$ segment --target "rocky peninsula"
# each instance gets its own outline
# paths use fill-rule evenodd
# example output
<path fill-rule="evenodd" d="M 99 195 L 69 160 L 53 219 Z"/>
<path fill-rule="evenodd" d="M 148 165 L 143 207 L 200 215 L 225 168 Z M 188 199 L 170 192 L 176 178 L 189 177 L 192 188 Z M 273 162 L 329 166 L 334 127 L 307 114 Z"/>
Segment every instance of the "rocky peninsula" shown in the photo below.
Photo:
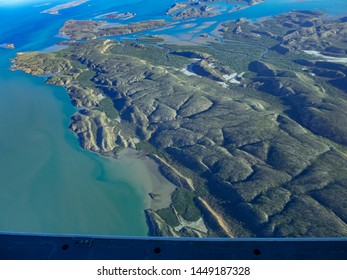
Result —
<path fill-rule="evenodd" d="M 194 1 L 188 0 L 184 2 L 179 2 L 174 4 L 166 11 L 166 15 L 171 15 L 174 20 L 178 20 L 196 18 L 212 17 L 217 15 L 221 13 L 223 9 L 221 6 L 218 6 L 218 2 L 223 2 L 229 4 L 244 4 L 241 6 L 236 6 L 232 8 L 229 12 L 234 12 L 251 7 L 252 6 L 265 2 L 267 0 L 244 0 L 224 1 L 206 0 Z M 214 5 L 209 4 L 213 3 Z"/>

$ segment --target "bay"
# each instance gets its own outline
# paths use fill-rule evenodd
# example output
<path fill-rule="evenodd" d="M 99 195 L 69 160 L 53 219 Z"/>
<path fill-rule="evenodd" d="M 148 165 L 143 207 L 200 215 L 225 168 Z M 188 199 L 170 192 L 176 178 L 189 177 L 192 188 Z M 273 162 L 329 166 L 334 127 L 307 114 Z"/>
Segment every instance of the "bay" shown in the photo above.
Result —
<path fill-rule="evenodd" d="M 77 233 L 121 235 L 146 235 L 147 231 L 144 215 L 146 189 L 143 184 L 152 184 L 150 176 L 138 179 L 132 175 L 147 169 L 145 162 L 135 159 L 113 160 L 82 150 L 76 138 L 68 129 L 70 115 L 75 111 L 63 89 L 43 85 L 43 79 L 30 77 L 20 72 L 8 74 L 1 73 L 0 84 L 2 89 L 0 95 L 0 129 L 1 133 L 0 142 L 1 151 L 0 164 L 0 231 L 55 233 Z"/>

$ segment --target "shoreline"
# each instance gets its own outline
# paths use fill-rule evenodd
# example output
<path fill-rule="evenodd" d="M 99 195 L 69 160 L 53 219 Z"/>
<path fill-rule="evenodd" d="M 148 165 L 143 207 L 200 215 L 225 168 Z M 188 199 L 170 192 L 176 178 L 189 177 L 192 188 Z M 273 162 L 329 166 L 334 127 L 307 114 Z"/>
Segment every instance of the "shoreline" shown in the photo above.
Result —
<path fill-rule="evenodd" d="M 127 162 L 135 159 L 139 161 L 139 165 L 142 165 L 143 170 L 139 170 L 139 173 L 143 172 L 147 174 L 148 178 L 152 184 L 139 184 L 142 185 L 141 192 L 145 193 L 144 200 L 145 208 L 143 209 L 144 211 L 149 209 L 154 211 L 165 208 L 169 207 L 172 202 L 171 195 L 177 187 L 172 183 L 164 177 L 159 168 L 159 164 L 155 162 L 155 160 L 151 158 L 142 152 L 134 149 L 129 148 L 125 148 L 120 151 L 117 158 L 110 158 L 111 160 Z M 104 156 L 102 154 L 96 153 L 100 156 Z M 136 178 L 137 177 L 142 177 L 137 174 Z M 151 198 L 151 193 L 153 195 Z"/>
<path fill-rule="evenodd" d="M 77 133 L 70 129 L 71 122 L 71 118 L 74 114 L 70 116 L 70 124 L 66 128 L 73 133 L 79 143 L 79 147 L 84 151 L 90 152 L 97 155 L 98 157 L 102 157 L 111 161 L 125 162 L 125 164 L 134 164 L 130 162 L 135 159 L 139 161 L 138 164 L 139 171 L 145 179 L 149 179 L 150 184 L 143 184 L 135 179 L 133 182 L 142 187 L 134 190 L 143 194 L 144 207 L 143 212 L 149 209 L 154 211 L 169 207 L 172 202 L 171 195 L 177 186 L 168 180 L 160 170 L 160 165 L 153 159 L 142 151 L 137 150 L 133 148 L 122 148 L 116 155 L 111 152 L 107 152 L 105 153 L 83 148 L 83 147 L 80 143 Z M 56 44 L 39 51 L 41 53 L 58 51 L 68 47 Z M 60 86 L 64 89 L 72 105 L 77 110 L 76 114 L 81 109 L 73 104 L 69 91 L 66 85 Z M 16 68 L 12 63 L 12 71 L 16 70 L 23 71 L 22 69 Z M 46 78 L 50 77 L 52 75 L 48 75 Z M 142 177 L 137 174 L 137 177 Z M 45 83 L 47 84 L 47 78 Z"/>

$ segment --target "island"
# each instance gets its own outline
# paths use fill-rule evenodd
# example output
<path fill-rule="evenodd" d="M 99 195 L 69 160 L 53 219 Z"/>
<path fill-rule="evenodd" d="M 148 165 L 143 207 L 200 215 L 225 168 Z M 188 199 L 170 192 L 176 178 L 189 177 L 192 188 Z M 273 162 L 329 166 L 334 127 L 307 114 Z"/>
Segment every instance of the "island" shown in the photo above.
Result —
<path fill-rule="evenodd" d="M 294 11 L 256 22 L 243 18 L 224 23 L 218 31 L 223 40 L 197 45 L 169 44 L 161 40 L 146 43 L 135 38 L 119 40 L 99 38 L 108 35 L 122 34 L 167 25 L 163 20 L 106 27 L 106 23 L 90 21 L 67 21 L 61 31 L 75 40 L 86 39 L 80 42 L 68 41 L 63 43 L 67 48 L 51 53 L 33 52 L 19 53 L 13 61 L 12 70 L 21 70 L 32 75 L 49 76 L 46 83 L 65 87 L 78 111 L 71 118 L 70 128 L 78 137 L 82 148 L 105 155 L 116 155 L 123 148 L 135 149 L 156 161 L 162 174 L 176 186 L 169 206 L 162 209 L 147 209 L 145 213 L 150 235 L 164 236 L 215 237 L 347 237 L 347 207 L 345 201 L 347 193 L 347 87 L 347 64 L 340 60 L 347 57 L 346 18 L 327 18 L 320 12 Z M 148 194 L 154 199 L 156 194 Z M 262 1 L 249 1 L 254 4 Z"/>
<path fill-rule="evenodd" d="M 122 25 L 113 25 L 107 22 L 103 21 L 81 20 L 68 20 L 60 30 L 61 34 L 69 36 L 73 40 L 87 40 L 94 39 L 102 37 L 111 36 L 116 36 L 134 33 L 158 28 L 167 26 L 173 24 L 162 20 L 151 20 Z"/>
<path fill-rule="evenodd" d="M 242 4 L 242 6 L 236 6 L 232 8 L 229 12 L 234 12 L 245 9 L 258 4 L 265 2 L 265 0 L 244 0 L 224 1 L 206 0 L 194 1 L 188 0 L 184 2 L 178 2 L 174 4 L 166 11 L 165 15 L 171 15 L 174 20 L 188 19 L 195 18 L 211 17 L 219 15 L 225 8 L 219 5 L 218 6 L 218 2 L 222 3 L 233 4 Z M 210 3 L 214 3 L 213 7 L 209 2 Z"/>
<path fill-rule="evenodd" d="M 45 13 L 53 15 L 58 15 L 61 10 L 67 9 L 78 6 L 85 3 L 89 1 L 90 0 L 75 0 L 77 1 L 72 1 L 67 3 L 55 6 L 51 8 L 45 10 L 40 13 Z"/>
<path fill-rule="evenodd" d="M 15 49 L 15 45 L 10 43 L 3 43 L 5 44 L 0 44 L 0 47 L 8 49 Z"/>
<path fill-rule="evenodd" d="M 176 20 L 191 18 L 202 17 L 210 17 L 218 15 L 220 12 L 215 9 L 216 8 L 208 5 L 203 5 L 199 2 L 189 2 L 187 3 L 177 3 L 172 6 L 168 11 L 167 9 L 166 15 L 173 15 L 173 19 Z"/>
<path fill-rule="evenodd" d="M 128 20 L 135 17 L 137 15 L 134 13 L 128 12 L 124 13 L 113 12 L 105 14 L 104 14 L 100 16 L 96 17 L 99 18 L 115 20 Z"/>

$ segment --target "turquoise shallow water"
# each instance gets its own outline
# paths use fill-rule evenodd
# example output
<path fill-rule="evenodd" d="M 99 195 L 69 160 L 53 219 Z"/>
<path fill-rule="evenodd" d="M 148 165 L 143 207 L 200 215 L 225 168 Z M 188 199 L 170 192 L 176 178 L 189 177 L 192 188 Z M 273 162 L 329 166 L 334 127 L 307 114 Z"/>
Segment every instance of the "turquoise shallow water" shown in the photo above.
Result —
<path fill-rule="evenodd" d="M 81 150 L 75 137 L 67 128 L 69 123 L 69 116 L 75 111 L 70 103 L 64 89 L 43 85 L 43 79 L 31 77 L 19 72 L 9 75 L 1 75 L 0 80 L 1 89 L 0 96 L 0 129 L 1 133 L 0 142 L 1 151 L 0 164 L 0 231 L 71 233 L 109 234 L 126 235 L 146 235 L 147 229 L 144 218 L 143 210 L 145 206 L 143 198 L 146 194 L 142 184 L 151 184 L 150 177 L 144 177 L 139 181 L 132 175 L 147 169 L 143 161 L 132 159 L 127 159 L 120 161 L 104 158 L 92 153 Z"/>
<path fill-rule="evenodd" d="M 0 231 L 107 234 L 116 235 L 147 235 L 147 228 L 143 211 L 148 190 L 155 183 L 144 161 L 131 157 L 123 157 L 121 161 L 104 158 L 81 149 L 75 136 L 68 130 L 69 118 L 75 111 L 64 89 L 43 84 L 45 79 L 30 76 L 18 71 L 9 72 L 10 60 L 18 51 L 42 50 L 62 40 L 55 36 L 66 19 L 87 19 L 110 11 L 134 12 L 138 15 L 131 21 L 163 18 L 164 11 L 171 5 L 173 1 L 151 0 L 122 0 L 118 1 L 92 0 L 85 4 L 62 12 L 62 15 L 56 16 L 38 13 L 48 7 L 69 1 L 50 1 L 50 6 L 34 7 L 39 3 L 47 3 L 38 0 L 9 6 L 0 1 L 0 43 L 15 43 L 16 50 L 0 49 L 0 211 Z M 213 30 L 219 22 L 241 17 L 255 18 L 286 12 L 292 9 L 319 9 L 336 14 L 343 14 L 346 10 L 346 0 L 322 1 L 271 0 L 268 2 L 234 14 L 225 14 L 207 20 L 217 22 L 206 29 L 204 32 Z M 168 31 L 156 32 L 176 35 L 183 30 L 178 26 Z"/>

